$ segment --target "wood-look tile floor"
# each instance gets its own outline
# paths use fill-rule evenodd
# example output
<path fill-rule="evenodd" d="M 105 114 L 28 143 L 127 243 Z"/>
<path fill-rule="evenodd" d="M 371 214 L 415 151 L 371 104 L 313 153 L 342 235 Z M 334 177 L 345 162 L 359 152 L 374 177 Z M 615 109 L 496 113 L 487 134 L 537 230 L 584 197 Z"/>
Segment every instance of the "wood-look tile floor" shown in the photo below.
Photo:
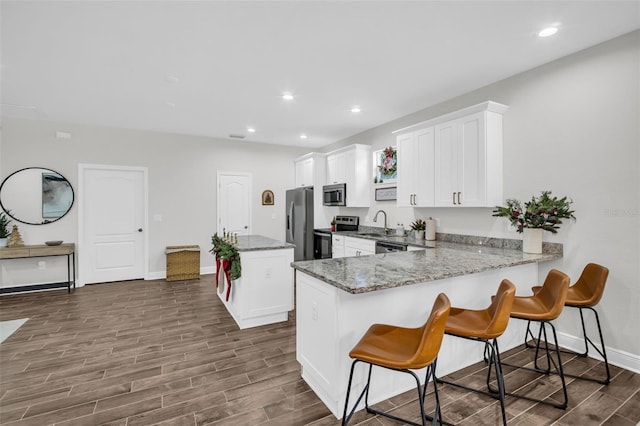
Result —
<path fill-rule="evenodd" d="M 179 425 L 223 424 L 228 425 L 340 425 L 300 376 L 300 367 L 295 358 L 295 321 L 292 314 L 288 322 L 240 331 L 216 296 L 212 276 L 203 276 L 201 280 L 168 283 L 163 280 L 122 282 L 85 286 L 68 295 L 65 290 L 0 296 L 0 320 L 30 318 L 27 323 L 0 345 L 0 423 L 4 425 Z M 613 380 L 609 386 L 570 378 L 568 386 L 570 401 L 568 409 L 564 410 L 507 397 L 508 423 L 515 425 L 636 425 L 640 420 L 640 375 L 612 366 Z M 500 424 L 499 406 L 496 400 L 449 386 L 440 386 L 445 420 L 464 425 Z M 528 372 L 507 370 L 507 387 L 524 386 L 533 394 L 558 398 L 558 376 L 539 377 Z M 380 409 L 391 409 L 401 416 L 416 417 L 415 390 L 380 403 Z M 565 368 L 574 373 L 602 374 L 603 364 L 592 359 L 565 357 Z M 484 383 L 485 365 L 480 363 L 451 375 L 470 383 Z M 372 425 L 398 424 L 360 411 L 349 424 Z M 528 360 L 532 353 L 521 347 L 503 354 L 503 359 Z"/>

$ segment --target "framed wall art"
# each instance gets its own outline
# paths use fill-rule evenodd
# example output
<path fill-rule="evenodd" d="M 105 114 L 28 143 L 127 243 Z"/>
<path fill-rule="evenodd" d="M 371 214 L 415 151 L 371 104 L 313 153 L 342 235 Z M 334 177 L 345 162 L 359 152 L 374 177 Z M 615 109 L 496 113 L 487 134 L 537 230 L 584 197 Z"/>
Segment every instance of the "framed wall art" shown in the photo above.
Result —
<path fill-rule="evenodd" d="M 275 201 L 273 192 L 270 190 L 264 190 L 262 194 L 262 205 L 274 205 L 274 201 Z"/>
<path fill-rule="evenodd" d="M 397 187 L 385 187 L 381 188 L 375 188 L 375 201 L 391 201 L 397 199 Z"/>

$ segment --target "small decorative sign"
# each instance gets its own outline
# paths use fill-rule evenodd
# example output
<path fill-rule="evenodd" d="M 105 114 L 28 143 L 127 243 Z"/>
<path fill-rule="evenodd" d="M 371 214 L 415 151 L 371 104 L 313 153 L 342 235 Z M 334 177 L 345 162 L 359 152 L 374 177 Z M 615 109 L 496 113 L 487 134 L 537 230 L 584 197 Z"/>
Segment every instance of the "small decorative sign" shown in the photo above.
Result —
<path fill-rule="evenodd" d="M 387 187 L 383 188 L 375 188 L 375 201 L 391 201 L 397 199 L 397 187 Z"/>
<path fill-rule="evenodd" d="M 274 195 L 272 191 L 270 190 L 264 190 L 262 194 L 262 205 L 274 205 Z"/>

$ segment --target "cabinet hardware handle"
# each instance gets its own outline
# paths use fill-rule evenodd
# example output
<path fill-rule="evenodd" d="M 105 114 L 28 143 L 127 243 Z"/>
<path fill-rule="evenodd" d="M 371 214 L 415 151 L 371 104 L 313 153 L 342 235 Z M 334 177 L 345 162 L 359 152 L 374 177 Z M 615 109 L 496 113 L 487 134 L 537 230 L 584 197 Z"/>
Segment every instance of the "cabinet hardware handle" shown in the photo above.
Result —
<path fill-rule="evenodd" d="M 452 193 L 453 200 L 453 204 L 456 205 L 455 194 L 455 192 Z"/>
<path fill-rule="evenodd" d="M 461 192 L 458 192 L 457 195 L 457 196 L 458 205 L 462 205 L 461 204 L 460 198 Z"/>

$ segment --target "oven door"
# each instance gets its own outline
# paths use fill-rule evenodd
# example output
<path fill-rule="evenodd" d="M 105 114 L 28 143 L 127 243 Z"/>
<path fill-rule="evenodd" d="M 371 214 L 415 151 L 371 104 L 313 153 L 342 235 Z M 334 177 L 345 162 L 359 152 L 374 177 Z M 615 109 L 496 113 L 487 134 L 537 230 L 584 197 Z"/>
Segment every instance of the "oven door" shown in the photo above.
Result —
<path fill-rule="evenodd" d="M 314 231 L 314 259 L 323 259 L 332 257 L 332 237 L 330 233 Z"/>

